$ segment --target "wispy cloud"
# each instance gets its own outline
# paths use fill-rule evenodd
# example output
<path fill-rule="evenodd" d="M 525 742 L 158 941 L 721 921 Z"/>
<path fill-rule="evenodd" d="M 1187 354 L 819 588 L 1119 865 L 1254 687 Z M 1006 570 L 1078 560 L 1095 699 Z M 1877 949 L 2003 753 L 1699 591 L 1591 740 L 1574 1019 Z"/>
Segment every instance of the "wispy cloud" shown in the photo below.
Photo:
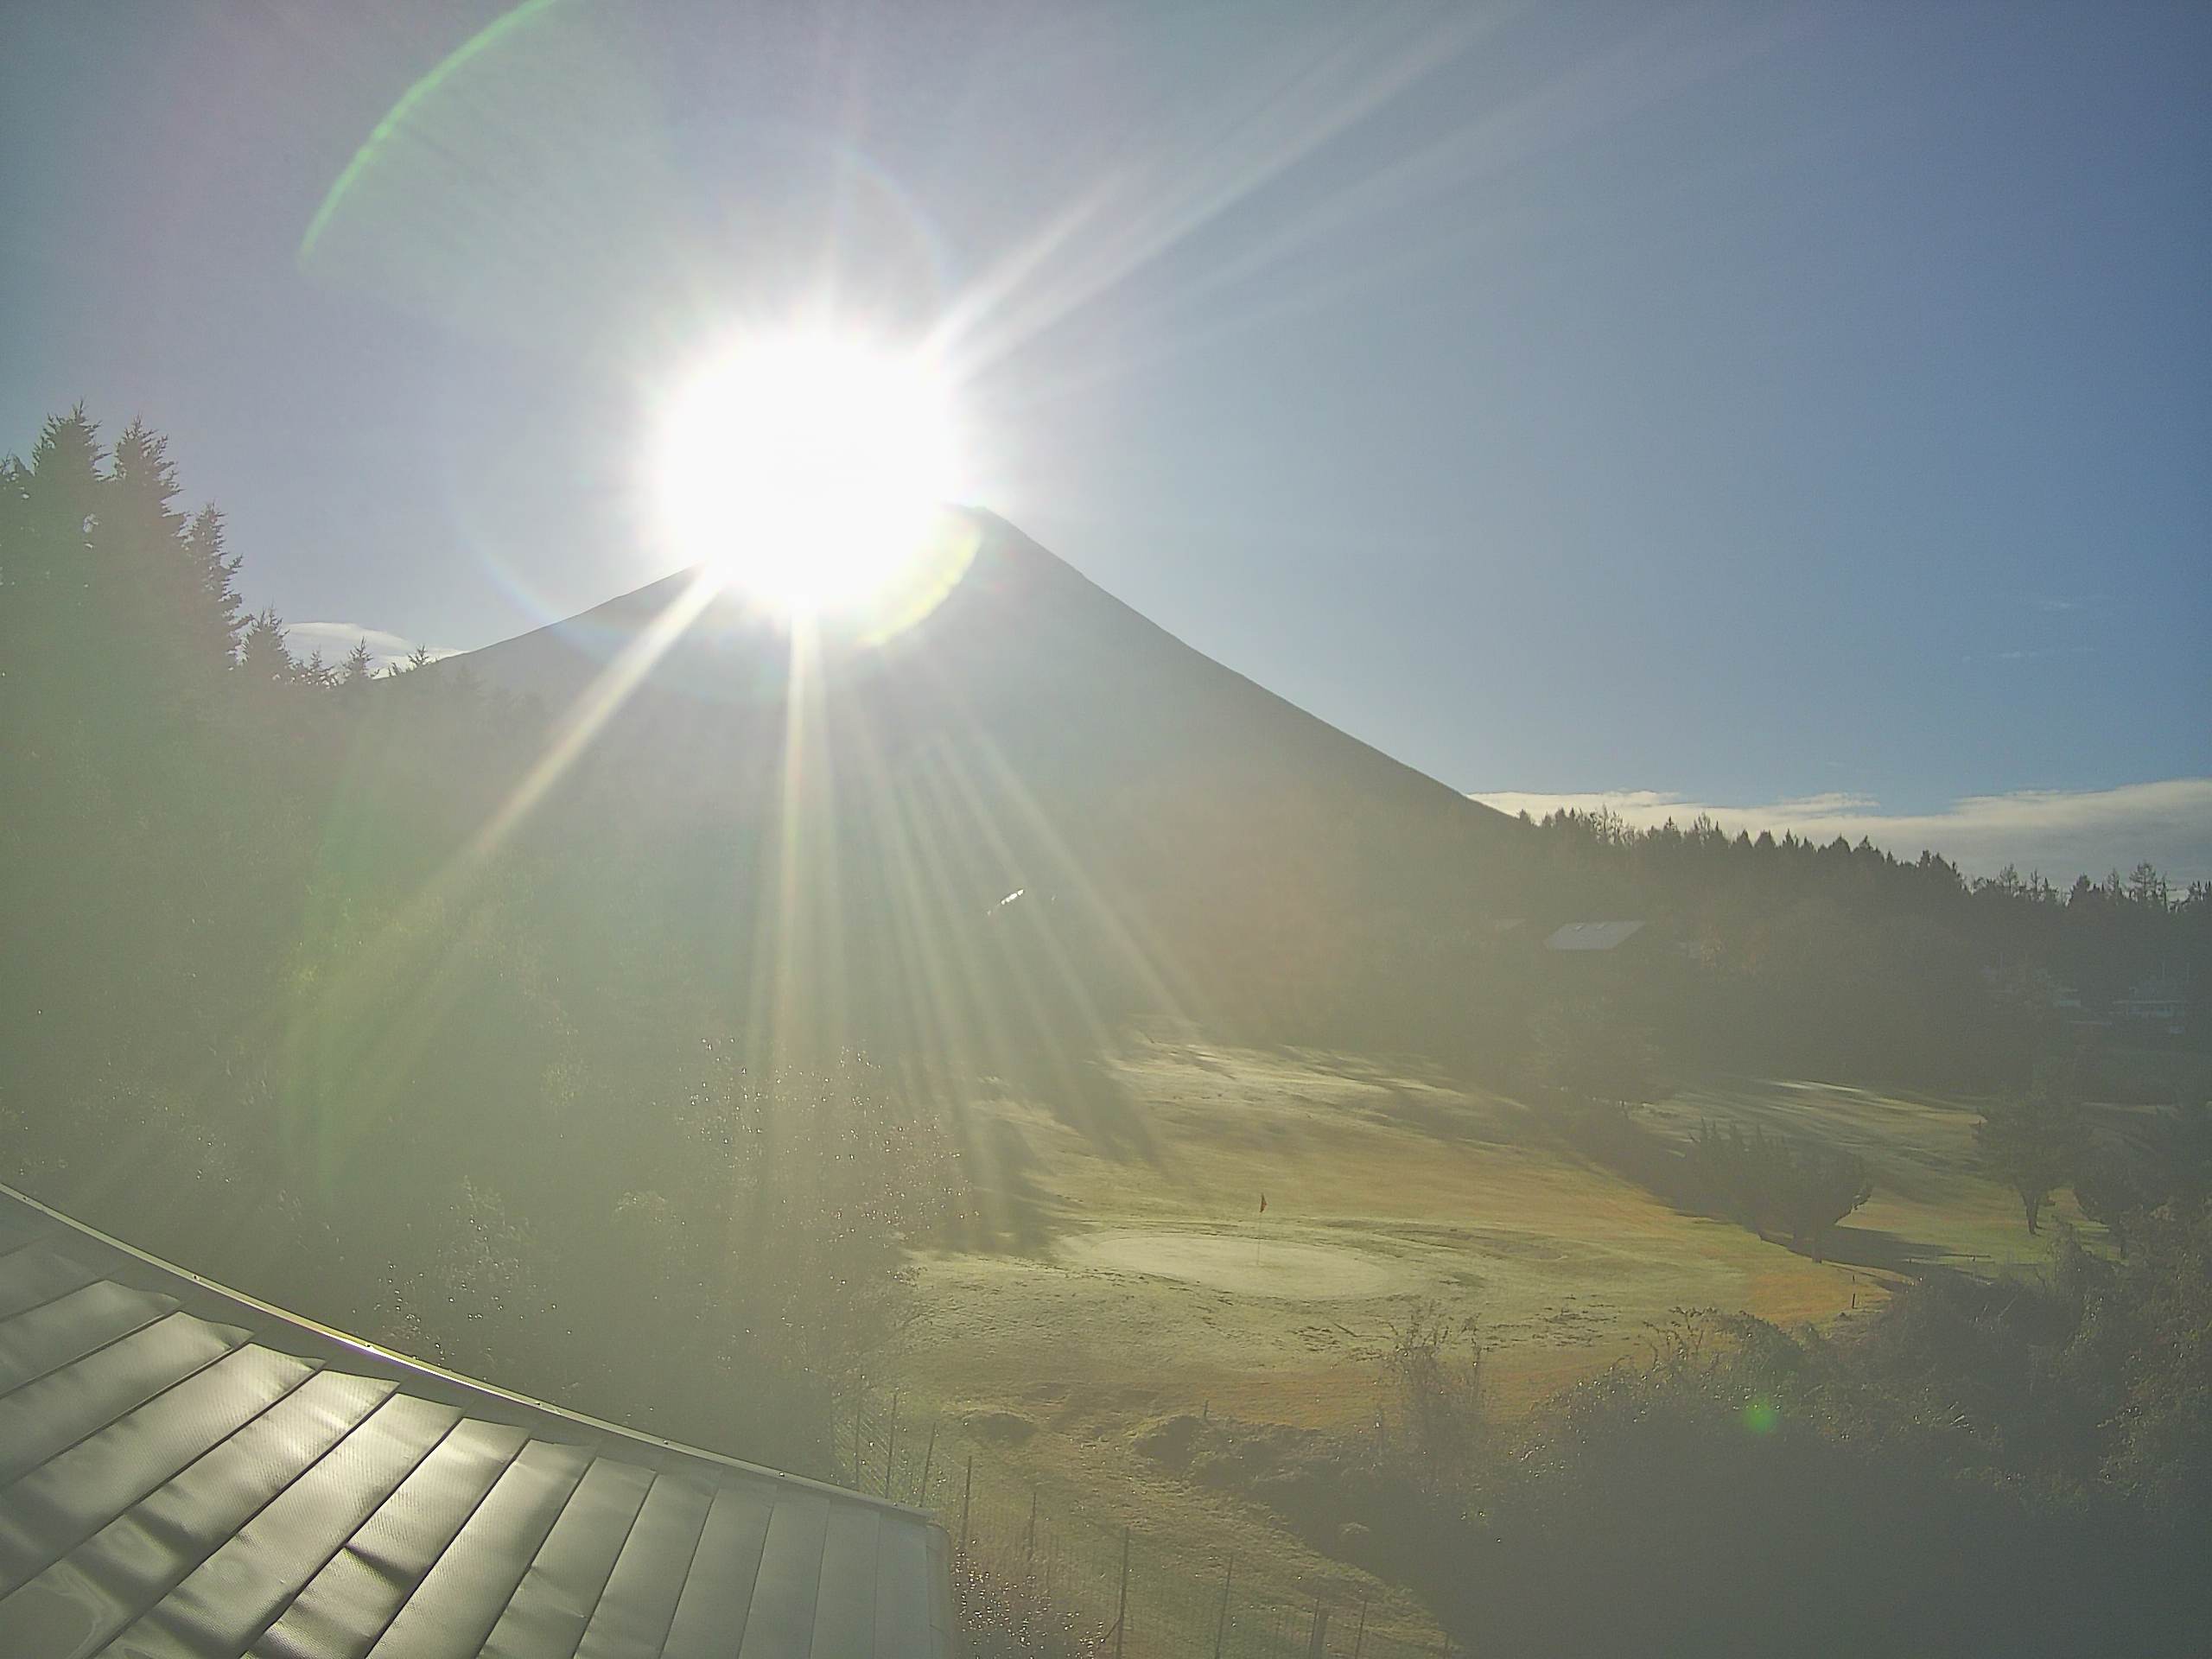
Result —
<path fill-rule="evenodd" d="M 2034 648 L 2019 648 L 1984 654 L 1969 654 L 1961 658 L 1961 663 L 1993 662 L 2013 663 L 2043 661 L 2057 658 L 2094 655 L 2094 648 L 2085 644 Z"/>
<path fill-rule="evenodd" d="M 309 621 L 288 624 L 285 629 L 286 642 L 295 655 L 302 658 L 319 650 L 327 662 L 336 665 L 352 651 L 357 642 L 365 642 L 378 671 L 388 664 L 405 659 L 416 649 L 417 642 L 392 632 L 345 621 Z M 426 646 L 432 660 L 457 654 L 454 648 Z"/>
<path fill-rule="evenodd" d="M 1729 830 L 1789 832 L 1825 843 L 1840 835 L 1855 844 L 1862 836 L 1903 857 L 1934 849 L 1972 874 L 1991 874 L 2008 864 L 2062 881 L 2084 871 L 2097 875 L 2148 859 L 2175 881 L 2212 879 L 2212 778 L 2181 778 L 2094 791 L 2031 791 L 1963 798 L 1938 810 L 1887 812 L 1873 797 L 1841 791 L 1750 805 L 1703 802 L 1670 791 L 1630 790 L 1550 794 L 1517 791 L 1475 791 L 1474 798 L 1508 812 L 1527 811 L 1535 817 L 1565 807 L 1590 811 L 1605 807 L 1639 827 L 1708 815 Z"/>

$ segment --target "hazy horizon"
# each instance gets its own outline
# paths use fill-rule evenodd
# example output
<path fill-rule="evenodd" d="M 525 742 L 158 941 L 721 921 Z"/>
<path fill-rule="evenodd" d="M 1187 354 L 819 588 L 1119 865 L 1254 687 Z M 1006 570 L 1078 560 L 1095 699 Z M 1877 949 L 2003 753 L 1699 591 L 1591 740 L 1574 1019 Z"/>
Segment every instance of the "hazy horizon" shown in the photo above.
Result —
<path fill-rule="evenodd" d="M 1994 876 L 2009 868 L 2024 878 L 2037 874 L 2063 888 L 2080 874 L 2094 880 L 2148 861 L 2177 887 L 2212 879 L 2212 777 L 2177 779 L 2101 790 L 2024 790 L 2001 795 L 1963 796 L 1913 812 L 1890 810 L 1877 797 L 1840 791 L 1766 802 L 1697 799 L 1678 791 L 1633 788 L 1557 791 L 1473 788 L 1462 791 L 1503 812 L 1540 818 L 1554 811 L 1607 812 L 1641 830 L 1709 817 L 1731 832 L 1788 834 L 1821 842 L 1867 841 L 1904 859 L 1934 851 L 1971 876 Z M 419 643 L 382 631 L 328 621 L 291 624 L 287 632 L 302 656 L 315 651 L 334 663 L 359 641 L 367 645 L 378 665 L 399 663 Z M 426 645 L 432 661 L 484 648 Z"/>

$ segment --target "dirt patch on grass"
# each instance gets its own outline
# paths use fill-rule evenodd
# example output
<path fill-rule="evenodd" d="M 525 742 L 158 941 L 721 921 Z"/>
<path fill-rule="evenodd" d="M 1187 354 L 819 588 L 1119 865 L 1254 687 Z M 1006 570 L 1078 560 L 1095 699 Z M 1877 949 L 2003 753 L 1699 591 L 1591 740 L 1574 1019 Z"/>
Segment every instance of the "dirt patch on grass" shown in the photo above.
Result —
<path fill-rule="evenodd" d="M 1038 1424 L 1030 1417 L 1006 1409 L 981 1408 L 968 1411 L 962 1415 L 963 1424 L 976 1439 L 996 1446 L 1019 1446 L 1027 1442 L 1037 1431 Z"/>
<path fill-rule="evenodd" d="M 1143 1274 L 1236 1294 L 1287 1300 L 1337 1300 L 1416 1293 L 1423 1287 L 1421 1277 L 1386 1259 L 1343 1246 L 1174 1229 L 1127 1228 L 1097 1231 L 1066 1240 L 1058 1247 L 1061 1258 L 1073 1265 Z"/>

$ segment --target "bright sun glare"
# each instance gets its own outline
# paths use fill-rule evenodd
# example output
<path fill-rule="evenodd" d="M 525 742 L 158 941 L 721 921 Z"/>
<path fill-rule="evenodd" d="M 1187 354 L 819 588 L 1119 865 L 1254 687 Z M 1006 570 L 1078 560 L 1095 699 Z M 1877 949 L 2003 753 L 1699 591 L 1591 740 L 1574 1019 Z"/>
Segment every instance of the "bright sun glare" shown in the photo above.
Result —
<path fill-rule="evenodd" d="M 683 557 L 707 565 L 725 584 L 787 613 L 813 614 L 874 600 L 920 556 L 957 482 L 952 401 L 946 376 L 925 355 L 875 346 L 859 337 L 818 331 L 750 339 L 727 348 L 695 371 L 668 401 L 655 454 L 655 493 L 664 530 Z"/>

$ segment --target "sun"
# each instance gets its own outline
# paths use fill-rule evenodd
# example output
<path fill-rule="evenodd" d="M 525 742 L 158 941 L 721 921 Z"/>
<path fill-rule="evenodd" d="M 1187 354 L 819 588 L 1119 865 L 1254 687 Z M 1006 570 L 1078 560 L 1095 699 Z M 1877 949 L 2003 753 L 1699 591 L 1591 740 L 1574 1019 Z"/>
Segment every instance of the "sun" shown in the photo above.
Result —
<path fill-rule="evenodd" d="M 810 615 L 874 603 L 924 556 L 958 486 L 958 461 L 951 380 L 925 353 L 883 346 L 858 334 L 822 329 L 746 338 L 725 346 L 679 381 L 665 403 L 652 457 L 652 488 L 662 531 L 680 555 L 752 600 L 792 615 Z"/>

